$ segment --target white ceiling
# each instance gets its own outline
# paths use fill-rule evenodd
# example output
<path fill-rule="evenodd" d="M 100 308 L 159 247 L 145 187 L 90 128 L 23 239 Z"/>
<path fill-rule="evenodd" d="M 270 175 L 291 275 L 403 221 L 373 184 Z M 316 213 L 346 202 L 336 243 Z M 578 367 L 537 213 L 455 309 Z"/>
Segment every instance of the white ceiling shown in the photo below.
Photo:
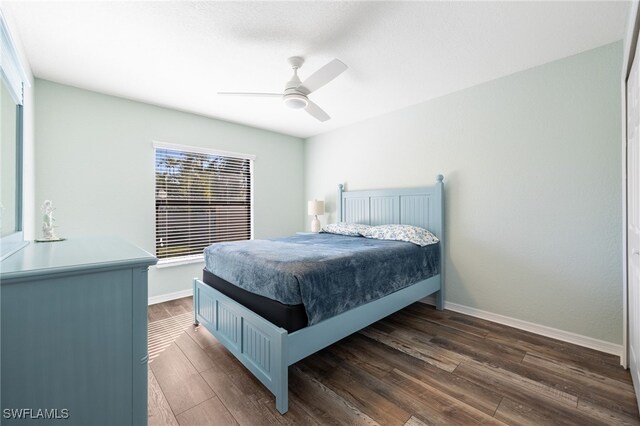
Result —
<path fill-rule="evenodd" d="M 121 1 L 63 2 L 4 1 L 1 6 L 17 26 L 34 76 L 87 89 L 303 137 L 315 135 L 618 40 L 624 35 L 628 2 L 181 2 L 125 2 Z M 296 54 L 307 59 L 299 74 L 302 80 L 334 57 L 350 66 L 344 74 L 309 96 L 333 117 L 322 124 L 300 110 L 290 110 L 273 98 L 234 98 L 218 96 L 217 91 L 280 92 L 292 73 L 285 59 Z"/>

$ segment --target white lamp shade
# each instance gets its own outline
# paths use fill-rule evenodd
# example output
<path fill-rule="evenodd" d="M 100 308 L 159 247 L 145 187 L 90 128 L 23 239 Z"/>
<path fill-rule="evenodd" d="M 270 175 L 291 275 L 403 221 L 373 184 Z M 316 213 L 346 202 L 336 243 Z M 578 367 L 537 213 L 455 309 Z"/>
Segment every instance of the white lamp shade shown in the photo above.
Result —
<path fill-rule="evenodd" d="M 313 201 L 308 201 L 308 215 L 323 215 L 324 213 L 324 201 L 321 201 L 315 200 Z"/>

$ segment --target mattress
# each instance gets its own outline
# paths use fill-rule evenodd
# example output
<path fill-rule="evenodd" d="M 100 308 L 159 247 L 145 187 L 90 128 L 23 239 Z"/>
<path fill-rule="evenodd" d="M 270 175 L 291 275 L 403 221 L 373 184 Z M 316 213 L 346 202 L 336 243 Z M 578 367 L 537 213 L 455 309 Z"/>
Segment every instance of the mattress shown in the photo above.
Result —
<path fill-rule="evenodd" d="M 256 240 L 213 244 L 205 249 L 205 269 L 222 280 L 246 291 L 289 306 L 303 305 L 310 325 L 380 298 L 439 273 L 439 244 L 422 247 L 407 242 L 372 239 L 321 233 L 265 240 Z"/>
<path fill-rule="evenodd" d="M 203 282 L 241 304 L 275 325 L 284 328 L 290 333 L 294 332 L 307 326 L 308 320 L 305 309 L 303 304 L 291 305 L 287 305 L 260 295 L 252 293 L 226 281 L 203 268 Z"/>

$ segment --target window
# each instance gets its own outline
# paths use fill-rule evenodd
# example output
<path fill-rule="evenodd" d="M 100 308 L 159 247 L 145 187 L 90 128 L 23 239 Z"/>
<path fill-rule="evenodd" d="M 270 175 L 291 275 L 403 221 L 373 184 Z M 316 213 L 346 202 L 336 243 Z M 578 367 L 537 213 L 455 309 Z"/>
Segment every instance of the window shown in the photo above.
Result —
<path fill-rule="evenodd" d="M 156 219 L 156 256 L 162 261 L 185 261 L 202 258 L 203 249 L 214 242 L 248 240 L 252 238 L 252 186 L 253 156 L 223 152 L 173 145 L 155 143 L 155 197 Z"/>
<path fill-rule="evenodd" d="M 0 135 L 0 261 L 19 250 L 27 244 L 24 240 L 23 225 L 23 194 L 22 185 L 23 163 L 23 114 L 24 90 L 29 84 L 27 75 L 19 60 L 15 46 L 1 11 L 0 12 L 0 125 L 1 130 Z"/>

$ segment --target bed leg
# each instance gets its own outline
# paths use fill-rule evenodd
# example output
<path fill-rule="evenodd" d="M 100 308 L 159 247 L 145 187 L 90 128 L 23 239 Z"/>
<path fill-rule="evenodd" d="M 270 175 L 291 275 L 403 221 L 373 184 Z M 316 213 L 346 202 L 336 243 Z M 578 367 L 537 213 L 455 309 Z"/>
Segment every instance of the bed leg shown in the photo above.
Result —
<path fill-rule="evenodd" d="M 198 295 L 196 287 L 197 285 L 196 280 L 198 279 L 194 278 L 193 281 L 193 297 L 192 295 L 193 305 L 194 325 L 198 327 L 199 323 L 197 319 L 197 312 L 198 300 L 197 302 Z"/>
<path fill-rule="evenodd" d="M 276 369 L 274 373 L 275 382 L 274 393 L 276 401 L 276 408 L 279 413 L 284 414 L 288 411 L 288 333 L 283 329 L 277 347 L 275 357 Z"/>
<path fill-rule="evenodd" d="M 444 308 L 444 292 L 441 290 L 440 290 L 435 293 L 435 297 L 436 309 L 439 310 L 443 310 Z"/>
<path fill-rule="evenodd" d="M 276 395 L 276 407 L 277 411 L 281 414 L 285 414 L 288 410 L 288 389 L 287 389 L 280 395 Z"/>

